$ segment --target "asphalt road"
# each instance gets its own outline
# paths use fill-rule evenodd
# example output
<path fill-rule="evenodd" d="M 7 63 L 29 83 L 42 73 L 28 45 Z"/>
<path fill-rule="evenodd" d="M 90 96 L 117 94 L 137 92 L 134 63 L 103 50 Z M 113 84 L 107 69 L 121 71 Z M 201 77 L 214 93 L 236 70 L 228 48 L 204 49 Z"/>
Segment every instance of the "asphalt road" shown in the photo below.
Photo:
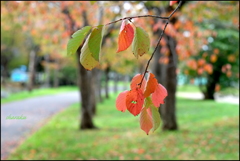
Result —
<path fill-rule="evenodd" d="M 54 114 L 68 107 L 72 104 L 78 102 L 80 98 L 78 92 L 70 92 L 54 95 L 42 96 L 34 98 L 31 98 L 1 105 L 1 160 L 7 157 L 9 153 L 11 153 L 21 142 L 25 140 L 25 138 L 35 131 L 42 125 Z M 23 119 L 7 119 L 8 116 L 12 117 L 17 115 Z"/>

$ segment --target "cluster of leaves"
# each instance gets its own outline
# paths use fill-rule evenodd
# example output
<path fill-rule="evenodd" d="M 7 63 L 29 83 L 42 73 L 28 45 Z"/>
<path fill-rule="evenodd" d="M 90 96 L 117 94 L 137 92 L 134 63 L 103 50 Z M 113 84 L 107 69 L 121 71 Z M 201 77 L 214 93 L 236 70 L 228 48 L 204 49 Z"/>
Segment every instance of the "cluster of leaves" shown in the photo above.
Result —
<path fill-rule="evenodd" d="M 132 114 L 135 116 L 139 114 L 140 114 L 140 123 L 141 129 L 145 131 L 147 135 L 152 128 L 153 133 L 159 126 L 160 124 L 160 115 L 158 111 L 160 104 L 164 104 L 164 100 L 167 95 L 167 90 L 162 85 L 158 83 L 156 78 L 155 78 L 154 74 L 150 73 L 149 74 L 147 82 L 143 76 L 144 75 L 139 74 L 135 75 L 132 80 L 130 86 L 131 90 L 122 92 L 119 94 L 116 100 L 116 106 L 117 110 L 124 112 L 126 109 Z"/>
<path fill-rule="evenodd" d="M 79 46 L 83 44 L 81 51 L 80 62 L 83 66 L 85 69 L 90 70 L 97 66 L 100 60 L 101 47 L 102 41 L 104 35 L 105 25 L 100 25 L 95 27 L 87 26 L 86 26 L 81 29 L 77 31 L 72 35 L 72 39 L 68 42 L 67 49 L 67 53 L 70 55 L 75 53 L 79 47 Z M 138 55 L 142 56 L 143 54 L 147 53 L 150 47 L 150 39 L 147 33 L 140 27 L 134 27 L 134 25 L 128 20 L 123 20 L 122 23 L 118 39 L 118 47 L 117 52 L 120 52 L 126 50 L 132 43 L 132 51 L 136 58 L 138 58 Z"/>
<path fill-rule="evenodd" d="M 101 47 L 104 34 L 105 26 L 122 20 L 122 23 L 119 34 L 118 39 L 118 48 L 116 52 L 120 52 L 124 51 L 129 48 L 130 45 L 132 45 L 132 50 L 133 54 L 136 58 L 143 55 L 149 51 L 150 45 L 150 39 L 147 33 L 141 27 L 137 27 L 132 23 L 131 18 L 125 18 L 103 25 L 96 26 L 94 27 L 90 26 L 86 26 L 79 30 L 74 33 L 68 43 L 67 48 L 67 54 L 71 55 L 75 53 L 82 44 L 81 51 L 80 62 L 86 70 L 91 70 L 97 66 L 100 60 Z M 124 112 L 126 109 L 135 116 L 140 115 L 140 123 L 141 129 L 145 131 L 148 136 L 150 129 L 154 132 L 160 125 L 160 115 L 158 111 L 160 104 L 164 104 L 164 100 L 167 95 L 167 90 L 160 84 L 159 84 L 153 73 L 149 73 L 147 82 L 144 77 L 147 71 L 148 64 L 143 75 L 139 74 L 133 77 L 132 81 L 130 86 L 131 90 L 120 93 L 116 100 L 116 104 L 117 110 Z M 170 1 L 170 6 L 178 2 L 176 1 Z M 149 63 L 151 59 L 150 57 Z"/>

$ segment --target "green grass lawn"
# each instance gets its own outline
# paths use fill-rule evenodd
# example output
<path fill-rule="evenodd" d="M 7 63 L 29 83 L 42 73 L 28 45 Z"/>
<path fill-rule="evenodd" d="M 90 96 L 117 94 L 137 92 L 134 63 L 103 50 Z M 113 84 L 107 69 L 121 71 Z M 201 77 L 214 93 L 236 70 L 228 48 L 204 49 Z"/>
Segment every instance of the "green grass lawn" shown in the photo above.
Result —
<path fill-rule="evenodd" d="M 27 98 L 40 96 L 47 95 L 55 94 L 65 92 L 78 90 L 78 87 L 76 86 L 60 86 L 62 87 L 54 88 L 48 88 L 34 89 L 32 92 L 24 91 L 17 93 L 11 94 L 9 97 L 5 98 L 1 98 L 1 104 L 10 102 L 20 100 Z"/>
<path fill-rule="evenodd" d="M 148 135 L 140 129 L 139 120 L 139 116 L 134 117 L 127 111 L 123 113 L 116 110 L 115 103 L 116 94 L 111 96 L 111 98 L 98 105 L 97 114 L 94 118 L 94 122 L 99 129 L 97 130 L 78 130 L 79 124 L 79 104 L 74 104 L 69 108 L 55 115 L 48 123 L 35 133 L 28 138 L 8 159 L 28 159 L 32 160 L 37 159 L 52 159 L 59 160 L 68 159 L 77 160 L 83 159 L 85 160 L 96 159 L 100 160 L 105 159 L 117 160 L 121 159 L 138 160 L 144 159 L 149 160 L 153 159 L 162 160 L 186 160 L 211 159 L 219 160 L 232 159 L 239 160 L 239 106 L 225 103 L 219 103 L 212 101 L 203 101 L 178 98 L 177 103 L 177 114 L 179 129 L 178 131 L 165 132 L 159 129 Z"/>

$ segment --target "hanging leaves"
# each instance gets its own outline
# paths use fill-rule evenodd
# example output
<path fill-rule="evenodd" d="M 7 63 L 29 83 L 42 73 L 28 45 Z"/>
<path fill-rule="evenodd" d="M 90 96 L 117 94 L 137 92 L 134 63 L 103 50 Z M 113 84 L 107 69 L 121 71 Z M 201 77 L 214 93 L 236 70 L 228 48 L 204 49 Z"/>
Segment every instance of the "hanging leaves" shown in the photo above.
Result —
<path fill-rule="evenodd" d="M 118 48 L 117 53 L 125 50 L 130 46 L 133 40 L 134 36 L 134 30 L 130 23 L 128 23 L 128 20 L 124 20 L 123 22 L 122 20 L 122 26 L 121 24 L 120 32 L 118 38 Z"/>
<path fill-rule="evenodd" d="M 137 59 L 139 54 L 140 57 L 141 56 L 146 53 L 147 53 L 150 47 L 150 39 L 147 33 L 140 27 L 136 27 L 133 43 L 132 48 L 133 53 Z"/>
<path fill-rule="evenodd" d="M 160 115 L 158 111 L 158 108 L 160 104 L 165 102 L 163 101 L 167 95 L 167 91 L 166 90 L 162 85 L 158 83 L 154 75 L 155 74 L 149 73 L 149 77 L 146 86 L 146 81 L 142 74 L 138 74 L 136 75 L 132 78 L 130 86 L 131 90 L 122 92 L 119 94 L 116 100 L 116 106 L 117 110 L 124 112 L 126 109 L 132 114 L 135 116 L 139 114 L 140 114 L 140 123 L 141 129 L 145 131 L 148 135 L 150 130 L 152 129 L 153 133 L 160 125 Z M 139 85 L 142 79 L 143 78 L 141 89 Z M 143 92 L 144 88 L 145 90 L 143 94 Z"/>
<path fill-rule="evenodd" d="M 141 111 L 144 101 L 144 98 L 142 90 L 140 88 L 136 88 L 131 90 L 127 93 L 126 100 L 126 106 L 129 112 L 133 114 L 134 116 L 138 115 Z"/>
<path fill-rule="evenodd" d="M 104 33 L 105 26 L 104 25 L 100 25 L 93 29 L 93 31 L 91 33 L 88 44 L 90 52 L 92 53 L 92 57 L 97 61 L 99 61 L 99 56 L 101 49 L 102 40 Z"/>
<path fill-rule="evenodd" d="M 98 65 L 98 61 L 96 61 L 92 55 L 93 55 L 89 48 L 88 44 L 90 35 L 89 35 L 86 41 L 81 49 L 80 62 L 84 68 L 88 70 L 92 70 L 94 67 Z"/>
<path fill-rule="evenodd" d="M 80 45 L 82 44 L 86 36 L 90 30 L 91 28 L 91 26 L 86 26 L 81 29 L 77 31 L 73 34 L 71 39 L 68 41 L 67 48 L 67 55 L 71 55 L 75 53 Z"/>
<path fill-rule="evenodd" d="M 144 107 L 141 112 L 140 117 L 140 126 L 143 131 L 145 131 L 148 136 L 150 130 L 153 128 L 153 124 L 152 119 L 150 115 L 147 111 L 148 111 L 146 107 Z"/>
<path fill-rule="evenodd" d="M 154 105 L 154 106 L 158 107 L 161 105 L 159 104 L 164 104 L 164 100 L 167 95 L 168 95 L 167 91 L 164 86 L 161 85 L 161 84 L 157 84 L 159 85 L 157 86 L 155 91 L 152 95 L 152 101 Z"/>
<path fill-rule="evenodd" d="M 153 121 L 153 126 L 152 131 L 154 132 L 160 125 L 160 120 L 161 122 L 160 115 L 160 114 L 157 108 L 153 106 L 150 106 L 151 113 L 152 123 Z"/>
<path fill-rule="evenodd" d="M 126 105 L 126 96 L 129 91 L 123 91 L 125 92 L 121 92 L 118 96 L 116 100 L 116 106 L 117 110 L 124 112 L 127 108 Z"/>
<path fill-rule="evenodd" d="M 170 6 L 171 6 L 179 1 L 170 1 Z"/>
<path fill-rule="evenodd" d="M 141 86 L 139 85 L 141 82 L 141 81 L 143 77 L 143 81 L 141 87 L 142 91 L 144 91 L 146 82 L 145 77 L 144 79 L 142 74 L 138 74 L 134 76 L 132 80 L 130 85 L 131 89 L 134 89 Z"/>
<path fill-rule="evenodd" d="M 150 96 L 150 94 L 154 92 L 158 84 L 157 80 L 154 75 L 155 74 L 149 73 L 149 76 L 147 84 L 146 89 L 144 92 L 144 96 L 145 98 L 149 96 Z"/>

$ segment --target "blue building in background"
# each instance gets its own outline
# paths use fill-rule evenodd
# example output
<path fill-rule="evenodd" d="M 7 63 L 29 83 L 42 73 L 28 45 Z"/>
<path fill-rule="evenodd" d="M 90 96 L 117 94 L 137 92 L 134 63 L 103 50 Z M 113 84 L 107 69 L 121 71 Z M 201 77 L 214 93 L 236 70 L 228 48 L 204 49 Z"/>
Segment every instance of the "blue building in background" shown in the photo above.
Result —
<path fill-rule="evenodd" d="M 12 70 L 11 75 L 11 81 L 16 82 L 20 82 L 24 83 L 28 81 L 28 77 L 27 68 L 25 65 L 22 65 L 18 68 L 14 68 L 16 69 Z"/>

